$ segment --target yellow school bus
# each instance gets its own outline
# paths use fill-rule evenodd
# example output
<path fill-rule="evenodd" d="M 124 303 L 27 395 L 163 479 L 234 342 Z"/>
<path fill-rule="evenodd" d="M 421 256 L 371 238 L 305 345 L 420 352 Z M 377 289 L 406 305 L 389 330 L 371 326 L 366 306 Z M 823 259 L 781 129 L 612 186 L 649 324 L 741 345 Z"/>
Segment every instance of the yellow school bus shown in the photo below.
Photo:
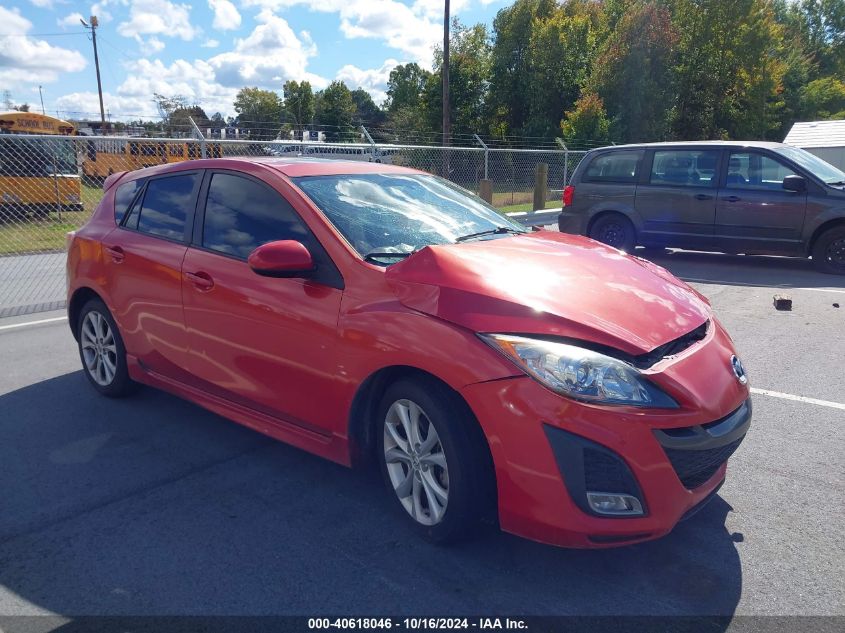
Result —
<path fill-rule="evenodd" d="M 74 141 L 70 138 L 77 132 L 71 123 L 41 114 L 15 111 L 0 114 L 0 220 L 29 215 L 48 216 L 50 212 L 82 211 L 80 178 L 78 174 Z"/>
<path fill-rule="evenodd" d="M 152 139 L 114 139 L 98 137 L 89 139 L 85 143 L 81 160 L 83 174 L 87 179 L 99 181 L 114 173 L 133 170 L 151 166 L 201 158 L 202 154 L 200 144 L 196 142 L 174 141 L 160 141 Z M 206 158 L 222 158 L 222 151 L 219 143 L 206 143 Z"/>

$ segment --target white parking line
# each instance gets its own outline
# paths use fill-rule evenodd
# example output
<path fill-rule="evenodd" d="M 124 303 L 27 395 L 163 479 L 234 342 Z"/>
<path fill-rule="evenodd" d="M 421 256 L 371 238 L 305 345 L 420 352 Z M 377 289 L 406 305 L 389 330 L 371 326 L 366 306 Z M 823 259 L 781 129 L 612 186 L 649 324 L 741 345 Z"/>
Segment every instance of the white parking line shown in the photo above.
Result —
<path fill-rule="evenodd" d="M 845 294 L 845 289 L 823 288 L 795 287 L 787 285 L 776 285 L 762 286 L 758 284 L 732 281 L 727 281 L 695 278 L 679 277 L 686 282 L 725 285 L 731 285 L 751 287 L 772 288 L 799 291 L 810 291 L 836 293 Z"/>
<path fill-rule="evenodd" d="M 9 325 L 0 326 L 0 330 L 5 330 L 19 328 L 36 325 L 55 322 L 67 320 L 67 316 L 58 317 L 26 322 L 13 324 Z"/>
<path fill-rule="evenodd" d="M 751 388 L 750 391 L 755 394 L 759 394 L 777 398 L 801 402 L 838 409 L 845 410 L 845 404 L 841 403 L 816 399 L 797 395 L 755 388 Z"/>

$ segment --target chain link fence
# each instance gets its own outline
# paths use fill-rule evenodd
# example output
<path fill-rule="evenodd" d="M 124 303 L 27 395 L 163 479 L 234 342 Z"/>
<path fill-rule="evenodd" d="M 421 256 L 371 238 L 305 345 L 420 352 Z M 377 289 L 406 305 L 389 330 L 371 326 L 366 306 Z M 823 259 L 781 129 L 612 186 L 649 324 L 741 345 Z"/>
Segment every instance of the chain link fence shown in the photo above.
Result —
<path fill-rule="evenodd" d="M 559 207 L 561 191 L 585 152 L 420 146 L 406 145 L 306 143 L 299 142 L 111 137 L 73 137 L 0 134 L 0 317 L 32 313 L 65 307 L 65 234 L 84 225 L 102 197 L 103 180 L 113 173 L 192 159 L 246 156 L 305 157 L 351 160 L 405 166 L 440 175 L 477 194 L 483 178 L 492 181 L 493 205 L 507 212 L 531 210 L 537 164 L 548 164 L 547 207 Z"/>

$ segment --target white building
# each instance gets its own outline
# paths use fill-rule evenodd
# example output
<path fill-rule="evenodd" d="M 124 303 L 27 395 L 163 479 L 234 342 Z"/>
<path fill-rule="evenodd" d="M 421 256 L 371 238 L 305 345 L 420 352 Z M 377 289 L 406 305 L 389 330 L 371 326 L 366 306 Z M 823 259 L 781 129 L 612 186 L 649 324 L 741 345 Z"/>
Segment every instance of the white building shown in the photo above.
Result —
<path fill-rule="evenodd" d="M 845 170 L 845 120 L 825 120 L 827 121 L 803 122 L 795 123 L 785 138 L 784 143 L 804 149 L 842 170 Z"/>

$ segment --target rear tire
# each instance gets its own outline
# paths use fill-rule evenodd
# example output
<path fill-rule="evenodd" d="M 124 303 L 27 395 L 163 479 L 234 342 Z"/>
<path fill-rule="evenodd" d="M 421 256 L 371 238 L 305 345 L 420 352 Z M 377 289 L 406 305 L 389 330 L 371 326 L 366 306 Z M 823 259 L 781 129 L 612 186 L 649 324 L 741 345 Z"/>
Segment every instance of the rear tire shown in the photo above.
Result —
<path fill-rule="evenodd" d="M 589 237 L 608 245 L 631 254 L 636 245 L 636 235 L 634 227 L 631 221 L 626 217 L 618 213 L 608 213 L 599 217 L 591 226 L 589 232 Z"/>
<path fill-rule="evenodd" d="M 103 395 L 110 397 L 124 397 L 134 392 L 138 385 L 129 378 L 125 347 L 116 323 L 105 304 L 99 299 L 90 299 L 81 309 L 77 325 L 79 352 L 85 374 L 92 386 Z"/>
<path fill-rule="evenodd" d="M 839 226 L 827 230 L 819 236 L 814 245 L 811 253 L 814 266 L 819 271 L 824 273 L 845 275 L 845 226 Z"/>
<path fill-rule="evenodd" d="M 495 481 L 488 449 L 477 423 L 462 401 L 450 390 L 432 378 L 400 379 L 387 389 L 378 408 L 377 454 L 385 484 L 391 496 L 419 534 L 433 543 L 444 544 L 470 537 L 477 532 L 495 502 Z"/>

